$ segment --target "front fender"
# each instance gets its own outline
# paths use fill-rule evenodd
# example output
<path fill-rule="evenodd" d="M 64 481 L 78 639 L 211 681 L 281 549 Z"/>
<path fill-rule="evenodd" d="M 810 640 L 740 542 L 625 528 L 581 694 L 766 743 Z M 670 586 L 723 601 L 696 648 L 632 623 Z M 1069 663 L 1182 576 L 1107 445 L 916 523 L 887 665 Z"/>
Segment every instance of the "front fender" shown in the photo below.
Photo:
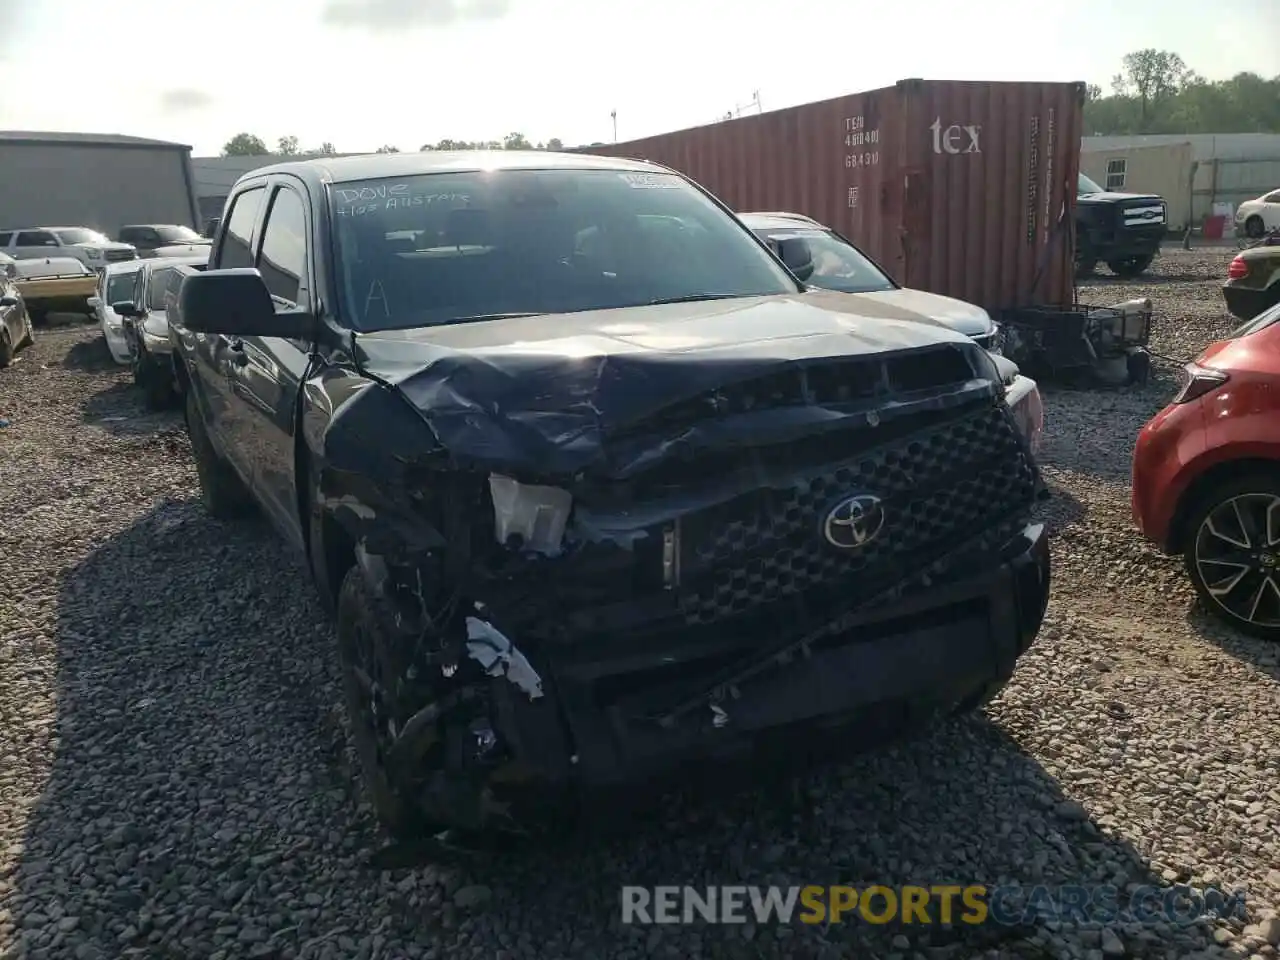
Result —
<path fill-rule="evenodd" d="M 325 368 L 305 383 L 301 429 L 313 484 L 312 498 L 315 510 L 338 523 L 354 543 L 377 555 L 396 556 L 433 549 L 444 543 L 442 535 L 428 519 L 423 505 L 431 498 L 427 485 L 431 464 L 440 462 L 441 448 L 423 419 L 394 389 L 341 368 Z"/>

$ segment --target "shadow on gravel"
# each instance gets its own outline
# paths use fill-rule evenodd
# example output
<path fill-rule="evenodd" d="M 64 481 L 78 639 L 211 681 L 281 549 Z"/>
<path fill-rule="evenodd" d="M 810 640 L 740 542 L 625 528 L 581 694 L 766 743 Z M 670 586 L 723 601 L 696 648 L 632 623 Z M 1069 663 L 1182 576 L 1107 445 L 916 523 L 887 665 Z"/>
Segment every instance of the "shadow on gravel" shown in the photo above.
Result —
<path fill-rule="evenodd" d="M 122 369 L 112 358 L 104 340 L 100 336 L 75 343 L 67 352 L 62 362 L 64 368 L 86 372 L 105 372 Z"/>
<path fill-rule="evenodd" d="M 1186 620 L 1193 633 L 1206 640 L 1238 660 L 1251 664 L 1274 679 L 1280 682 L 1280 643 L 1253 638 L 1229 626 L 1208 613 L 1197 598 L 1188 608 Z"/>
<path fill-rule="evenodd" d="M 1051 536 L 1056 534 L 1065 527 L 1083 520 L 1089 511 L 1086 505 L 1062 484 L 1049 479 L 1046 483 L 1050 491 L 1050 499 L 1038 505 L 1035 516 L 1038 521 L 1044 522 Z"/>
<path fill-rule="evenodd" d="M 624 926 L 619 922 L 622 885 L 813 884 L 1158 884 L 1131 846 L 1112 837 L 1063 794 L 1053 776 L 1001 729 L 981 718 L 950 721 L 923 738 L 813 773 L 799 782 L 800 803 L 787 808 L 764 790 L 722 799 L 675 798 L 653 813 L 610 831 L 468 870 L 427 866 L 376 875 L 362 864 L 375 842 L 366 806 L 357 806 L 337 697 L 331 629 L 304 574 L 263 524 L 220 525 L 189 500 L 164 502 L 64 574 L 59 593 L 57 749 L 42 798 L 30 812 L 25 842 L 5 906 L 31 957 L 316 958 L 568 957 L 611 956 L 835 959 L 857 947 L 946 958 L 998 946 L 1029 956 L 1067 955 L 1053 943 L 1067 937 L 1077 955 L 1102 943 L 1100 932 L 1024 922 L 949 927 L 892 924 Z M 1183 948 L 1178 930 L 1120 930 L 1132 956 Z"/>
<path fill-rule="evenodd" d="M 186 430 L 181 410 L 147 411 L 141 393 L 131 380 L 121 380 L 100 391 L 89 396 L 83 404 L 81 418 L 84 423 L 102 428 L 113 434 L 124 436 L 137 436 Z"/>

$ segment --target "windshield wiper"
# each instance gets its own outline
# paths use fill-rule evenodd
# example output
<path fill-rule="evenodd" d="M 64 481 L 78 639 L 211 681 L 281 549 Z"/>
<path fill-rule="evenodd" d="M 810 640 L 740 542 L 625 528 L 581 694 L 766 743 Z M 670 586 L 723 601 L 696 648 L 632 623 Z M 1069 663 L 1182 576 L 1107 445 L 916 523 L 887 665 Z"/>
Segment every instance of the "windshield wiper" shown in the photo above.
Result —
<path fill-rule="evenodd" d="M 467 322 L 478 322 L 540 316 L 545 314 L 538 312 L 511 312 L 509 313 L 498 313 L 475 315 L 452 318 L 442 323 L 447 324 Z"/>
<path fill-rule="evenodd" d="M 737 298 L 742 295 L 737 294 L 722 293 L 716 294 L 704 293 L 665 298 L 659 298 L 648 301 L 648 305 L 658 305 L 699 302 Z"/>

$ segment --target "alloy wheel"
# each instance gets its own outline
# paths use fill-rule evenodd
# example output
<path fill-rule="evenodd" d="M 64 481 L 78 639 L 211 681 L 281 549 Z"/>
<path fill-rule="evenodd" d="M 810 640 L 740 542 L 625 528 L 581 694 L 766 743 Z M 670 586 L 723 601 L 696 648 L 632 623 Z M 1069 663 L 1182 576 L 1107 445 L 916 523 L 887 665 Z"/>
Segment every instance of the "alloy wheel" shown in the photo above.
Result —
<path fill-rule="evenodd" d="M 1268 493 L 1244 493 L 1224 499 L 1206 514 L 1197 531 L 1194 547 L 1194 561 L 1208 597 L 1232 618 L 1260 628 L 1280 628 L 1280 496 Z"/>

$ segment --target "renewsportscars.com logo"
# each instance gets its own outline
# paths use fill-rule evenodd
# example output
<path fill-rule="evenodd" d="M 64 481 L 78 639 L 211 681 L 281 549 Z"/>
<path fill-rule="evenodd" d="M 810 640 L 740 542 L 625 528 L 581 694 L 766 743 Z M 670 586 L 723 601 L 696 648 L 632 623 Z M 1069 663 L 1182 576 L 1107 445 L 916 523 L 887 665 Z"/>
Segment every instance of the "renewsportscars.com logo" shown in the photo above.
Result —
<path fill-rule="evenodd" d="M 621 891 L 621 921 L 630 924 L 754 923 L 759 924 L 822 924 L 846 922 L 924 924 L 1015 925 L 1045 923 L 1086 923 L 1191 924 L 1204 917 L 1247 920 L 1243 890 L 1227 894 L 1212 888 L 1199 892 L 1189 887 L 1134 886 L 1131 890 L 1108 885 L 1016 886 L 954 885 L 850 886 L 655 886 L 624 886 Z"/>

